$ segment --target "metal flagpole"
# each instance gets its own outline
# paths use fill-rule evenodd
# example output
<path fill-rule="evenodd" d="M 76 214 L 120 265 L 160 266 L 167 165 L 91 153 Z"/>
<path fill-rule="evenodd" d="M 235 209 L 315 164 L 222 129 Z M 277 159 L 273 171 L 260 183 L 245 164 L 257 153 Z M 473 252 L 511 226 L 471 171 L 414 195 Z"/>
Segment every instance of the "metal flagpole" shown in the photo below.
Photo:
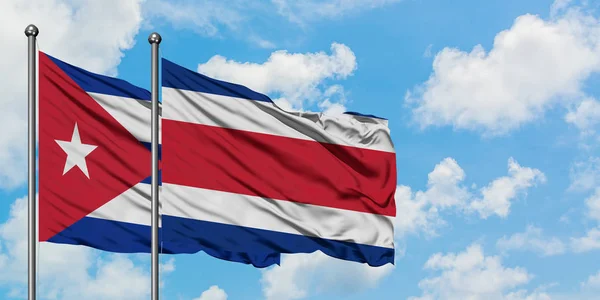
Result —
<path fill-rule="evenodd" d="M 36 38 L 39 32 L 38 28 L 32 24 L 25 28 L 25 34 L 28 39 L 28 300 L 36 300 L 36 247 L 37 239 L 36 232 L 37 228 L 36 211 L 36 133 L 37 129 L 36 114 L 36 59 L 37 55 L 36 50 Z"/>
<path fill-rule="evenodd" d="M 162 39 L 158 33 L 151 33 L 148 40 L 151 45 L 151 101 L 151 145 L 152 161 L 151 165 L 152 169 L 151 186 L 151 277 L 151 300 L 159 300 L 159 249 L 158 245 L 159 197 L 158 172 L 159 116 L 158 97 L 158 81 L 159 45 Z"/>

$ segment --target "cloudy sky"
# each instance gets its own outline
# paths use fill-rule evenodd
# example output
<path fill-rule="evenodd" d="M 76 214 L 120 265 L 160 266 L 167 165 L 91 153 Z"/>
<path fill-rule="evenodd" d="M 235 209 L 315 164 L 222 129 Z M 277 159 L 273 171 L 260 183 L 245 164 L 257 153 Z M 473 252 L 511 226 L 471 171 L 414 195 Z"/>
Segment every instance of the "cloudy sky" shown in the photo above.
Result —
<path fill-rule="evenodd" d="M 0 3 L 0 84 L 2 113 L 0 119 L 0 233 L 0 299 L 25 298 L 26 286 L 26 39 L 22 30 L 31 22 L 40 27 L 39 46 L 44 52 L 89 70 L 122 78 L 149 89 L 150 49 L 146 39 L 153 30 L 162 33 L 162 56 L 210 76 L 239 83 L 267 94 L 285 108 L 336 113 L 349 110 L 388 118 L 397 154 L 397 215 L 395 223 L 397 253 L 396 264 L 378 268 L 328 258 L 320 253 L 284 256 L 281 265 L 264 269 L 217 260 L 202 253 L 161 258 L 162 299 L 222 300 L 231 299 L 591 299 L 600 294 L 600 57 L 600 2 L 581 0 L 453 0 L 310 0 L 232 1 L 202 0 L 104 0 L 5 0 Z M 149 299 L 149 255 L 116 255 L 82 247 L 41 244 L 39 262 L 39 289 L 43 299 Z"/>

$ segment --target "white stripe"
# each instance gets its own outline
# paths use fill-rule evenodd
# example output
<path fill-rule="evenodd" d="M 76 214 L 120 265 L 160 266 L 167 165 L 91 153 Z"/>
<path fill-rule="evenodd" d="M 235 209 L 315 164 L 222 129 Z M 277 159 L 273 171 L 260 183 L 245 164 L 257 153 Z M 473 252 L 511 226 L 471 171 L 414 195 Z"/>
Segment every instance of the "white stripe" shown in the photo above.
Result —
<path fill-rule="evenodd" d="M 88 215 L 88 217 L 98 218 L 107 220 L 123 222 L 151 226 L 151 199 L 150 195 L 151 191 L 151 185 L 141 183 L 134 186 L 105 204 Z M 159 217 L 159 228 L 161 225 L 161 221 Z"/>
<path fill-rule="evenodd" d="M 389 152 L 394 152 L 394 150 L 386 120 L 345 114 L 336 116 L 332 116 L 316 113 L 286 112 L 272 103 L 238 98 L 163 87 L 162 92 L 165 105 L 163 115 L 164 119 L 180 121 L 254 132 L 334 144 L 344 145 Z"/>
<path fill-rule="evenodd" d="M 96 101 L 137 139 L 143 142 L 151 142 L 151 111 L 149 106 L 150 102 L 131 98 L 95 93 L 87 93 Z M 162 140 L 162 135 L 159 130 L 159 144 Z M 161 128 L 161 122 L 159 122 L 159 129 Z"/>
<path fill-rule="evenodd" d="M 163 184 L 163 192 L 161 196 L 163 207 L 162 213 L 166 215 L 233 225 L 301 235 L 389 248 L 393 248 L 393 225 L 391 217 L 379 215 L 318 206 L 225 192 L 167 184 Z"/>

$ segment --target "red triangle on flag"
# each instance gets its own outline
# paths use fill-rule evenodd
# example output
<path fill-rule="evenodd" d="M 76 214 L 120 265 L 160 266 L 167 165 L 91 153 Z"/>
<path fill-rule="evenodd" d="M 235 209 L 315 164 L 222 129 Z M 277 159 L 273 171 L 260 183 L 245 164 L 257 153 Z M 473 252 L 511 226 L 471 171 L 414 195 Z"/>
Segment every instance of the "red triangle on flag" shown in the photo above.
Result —
<path fill-rule="evenodd" d="M 40 52 L 39 58 L 39 241 L 46 241 L 151 175 L 151 153 L 121 124 L 113 117 L 44 53 Z M 74 135 L 78 132 L 79 142 Z"/>

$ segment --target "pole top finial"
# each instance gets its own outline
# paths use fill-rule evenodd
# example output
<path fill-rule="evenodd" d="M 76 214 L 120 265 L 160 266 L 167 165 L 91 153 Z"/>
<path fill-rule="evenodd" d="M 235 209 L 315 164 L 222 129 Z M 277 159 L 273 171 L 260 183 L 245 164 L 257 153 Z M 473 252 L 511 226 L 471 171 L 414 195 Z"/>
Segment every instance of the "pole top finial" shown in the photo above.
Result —
<path fill-rule="evenodd" d="M 24 32 L 27 37 L 32 36 L 36 37 L 39 33 L 39 31 L 37 27 L 35 25 L 31 24 L 27 26 Z"/>
<path fill-rule="evenodd" d="M 160 44 L 162 40 L 162 39 L 159 33 L 154 32 L 150 34 L 148 40 L 150 44 Z"/>

